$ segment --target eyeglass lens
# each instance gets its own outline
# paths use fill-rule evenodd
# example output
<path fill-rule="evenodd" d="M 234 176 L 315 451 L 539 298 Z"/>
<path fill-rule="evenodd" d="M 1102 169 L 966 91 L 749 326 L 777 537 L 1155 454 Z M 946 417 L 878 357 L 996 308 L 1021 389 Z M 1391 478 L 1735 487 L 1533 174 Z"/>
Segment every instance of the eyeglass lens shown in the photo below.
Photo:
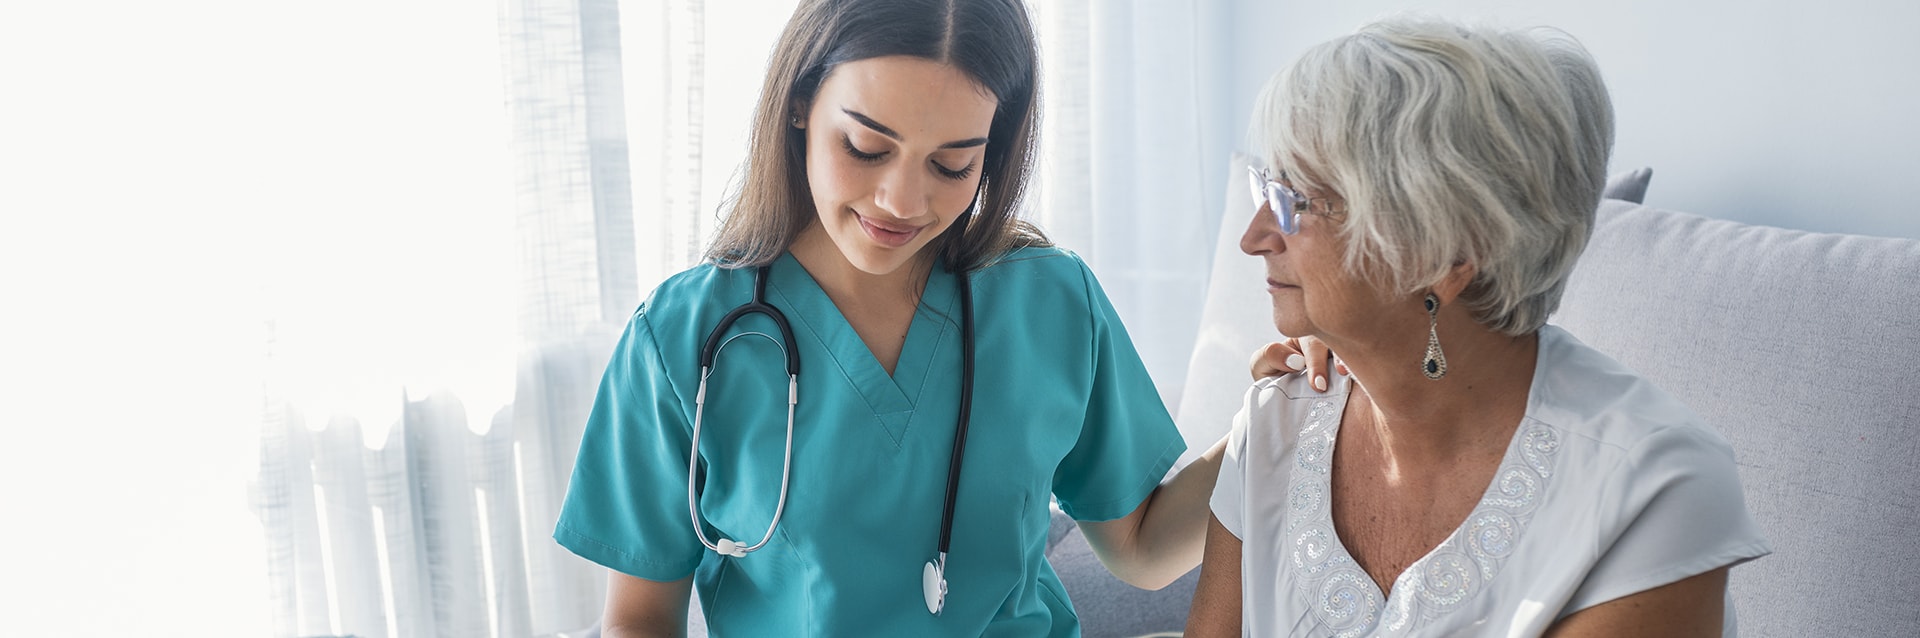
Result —
<path fill-rule="evenodd" d="M 1299 219 L 1302 214 L 1296 208 L 1297 204 L 1295 196 L 1283 186 L 1271 180 L 1264 171 L 1249 169 L 1250 183 L 1256 208 L 1265 200 L 1265 204 L 1273 210 L 1279 222 L 1280 229 L 1283 234 L 1291 235 L 1297 232 Z"/>

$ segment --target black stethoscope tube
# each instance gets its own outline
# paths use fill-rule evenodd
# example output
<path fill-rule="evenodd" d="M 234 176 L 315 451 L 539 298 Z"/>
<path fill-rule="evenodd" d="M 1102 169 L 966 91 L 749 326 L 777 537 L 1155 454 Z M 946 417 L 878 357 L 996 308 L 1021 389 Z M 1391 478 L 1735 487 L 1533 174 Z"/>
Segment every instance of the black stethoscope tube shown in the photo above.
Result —
<path fill-rule="evenodd" d="M 757 313 L 763 314 L 772 319 L 780 330 L 785 347 L 787 372 L 790 376 L 797 375 L 799 367 L 798 349 L 788 320 L 778 309 L 765 302 L 765 293 L 768 276 L 768 266 L 762 266 L 756 269 L 753 296 L 750 302 L 735 308 L 723 317 L 707 339 L 701 351 L 699 364 L 702 369 L 711 369 L 726 331 L 737 319 L 748 314 Z"/>
<path fill-rule="evenodd" d="M 970 421 L 971 396 L 974 374 L 973 322 L 972 303 L 968 276 L 964 272 L 956 275 L 961 297 L 962 315 L 962 378 L 956 430 L 951 456 L 940 535 L 937 549 L 940 556 L 945 556 L 949 551 L 953 516 L 959 483 L 960 473 Z"/>

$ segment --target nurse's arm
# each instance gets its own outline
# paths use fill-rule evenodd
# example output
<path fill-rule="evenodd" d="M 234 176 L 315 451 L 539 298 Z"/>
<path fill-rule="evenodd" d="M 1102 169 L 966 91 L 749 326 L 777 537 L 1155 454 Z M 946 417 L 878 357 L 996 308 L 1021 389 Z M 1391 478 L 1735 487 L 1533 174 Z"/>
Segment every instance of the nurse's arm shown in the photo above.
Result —
<path fill-rule="evenodd" d="M 607 638 L 679 638 L 685 636 L 692 584 L 692 576 L 669 582 L 650 581 L 609 569 L 609 587 L 602 621 L 603 629 L 601 635 Z"/>
<path fill-rule="evenodd" d="M 1205 555 L 1183 636 L 1191 638 L 1242 636 L 1242 585 L 1241 581 L 1242 541 L 1210 514 Z"/>
<path fill-rule="evenodd" d="M 1198 458 L 1164 481 L 1131 514 L 1109 521 L 1079 521 L 1079 527 L 1097 557 L 1116 577 L 1134 586 L 1151 590 L 1161 589 L 1199 565 L 1206 545 L 1210 498 L 1220 469 L 1226 442 L 1224 437 Z"/>

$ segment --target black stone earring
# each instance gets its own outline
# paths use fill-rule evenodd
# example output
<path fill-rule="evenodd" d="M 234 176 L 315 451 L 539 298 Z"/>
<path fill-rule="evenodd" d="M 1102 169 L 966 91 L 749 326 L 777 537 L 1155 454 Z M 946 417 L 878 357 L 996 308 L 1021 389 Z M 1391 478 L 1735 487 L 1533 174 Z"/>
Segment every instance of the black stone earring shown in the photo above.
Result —
<path fill-rule="evenodd" d="M 1422 370 L 1426 377 L 1432 380 L 1438 380 L 1445 376 L 1449 369 L 1437 336 L 1437 312 L 1439 305 L 1439 301 L 1436 295 L 1428 293 L 1423 301 L 1430 320 L 1429 340 L 1425 356 L 1422 365 Z"/>

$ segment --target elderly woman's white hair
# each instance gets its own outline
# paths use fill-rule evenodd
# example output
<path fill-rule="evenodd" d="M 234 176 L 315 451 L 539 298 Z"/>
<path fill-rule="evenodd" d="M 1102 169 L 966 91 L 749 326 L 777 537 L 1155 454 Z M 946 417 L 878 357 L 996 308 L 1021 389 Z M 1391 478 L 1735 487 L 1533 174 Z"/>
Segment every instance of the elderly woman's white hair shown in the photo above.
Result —
<path fill-rule="evenodd" d="M 1472 262 L 1478 273 L 1460 297 L 1480 324 L 1518 336 L 1537 330 L 1557 307 L 1567 279 L 1588 238 L 1604 182 L 1613 133 L 1611 104 L 1597 66 L 1579 43 L 1563 32 L 1547 29 L 1516 31 L 1415 18 L 1395 18 L 1366 26 L 1356 33 L 1315 47 L 1265 87 L 1254 114 L 1253 135 L 1275 167 L 1286 171 L 1295 189 L 1345 199 L 1349 216 L 1342 232 L 1349 249 L 1346 267 L 1394 290 L 1415 294 L 1439 282 L 1456 263 Z"/>

